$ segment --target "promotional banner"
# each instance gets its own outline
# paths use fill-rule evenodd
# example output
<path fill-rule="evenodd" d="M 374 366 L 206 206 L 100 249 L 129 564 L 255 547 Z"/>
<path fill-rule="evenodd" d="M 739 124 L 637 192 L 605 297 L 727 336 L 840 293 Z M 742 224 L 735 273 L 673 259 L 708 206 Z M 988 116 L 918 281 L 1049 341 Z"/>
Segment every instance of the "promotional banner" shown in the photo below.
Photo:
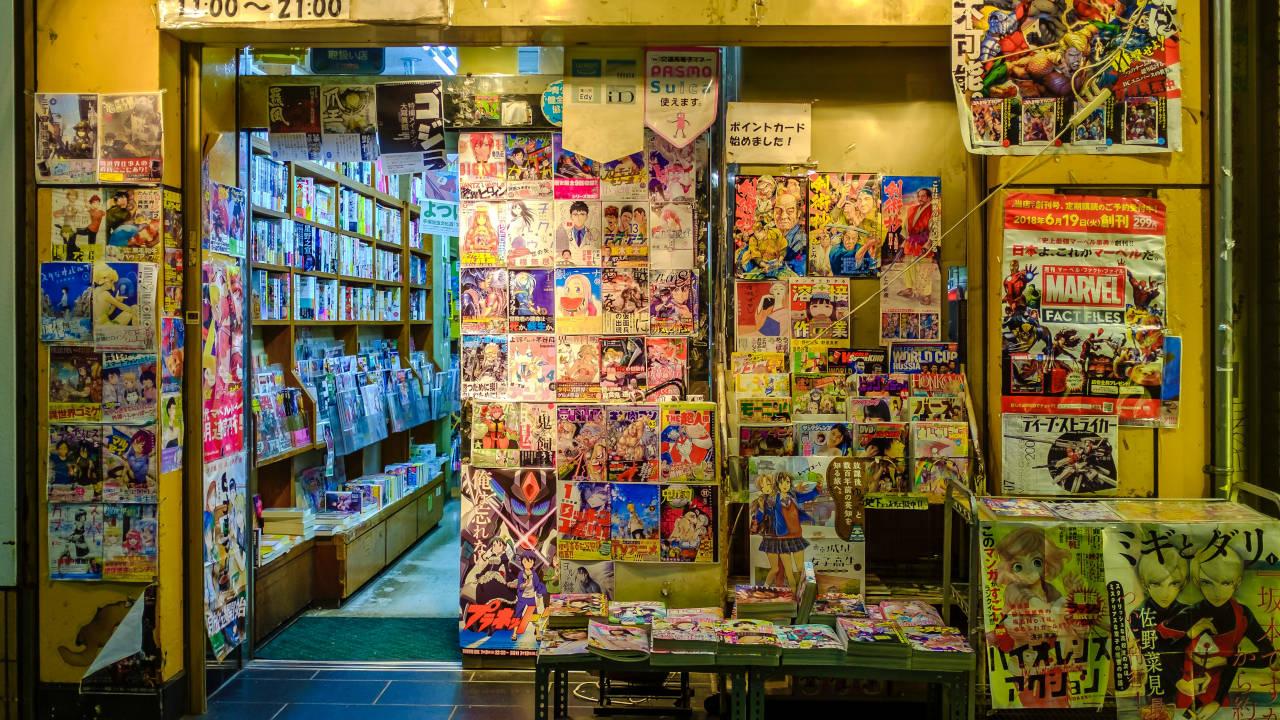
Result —
<path fill-rule="evenodd" d="M 663 48 L 646 50 L 645 125 L 678 149 L 686 147 L 713 124 L 717 113 L 719 85 L 719 50 L 712 48 Z"/>
<path fill-rule="evenodd" d="M 244 288 L 239 260 L 209 252 L 203 262 L 202 368 L 204 462 L 208 462 L 242 451 L 244 447 L 243 404 L 244 338 L 243 316 Z"/>
<path fill-rule="evenodd" d="M 204 468 L 205 491 L 203 500 L 204 516 L 203 525 L 205 608 L 206 629 L 214 655 L 221 660 L 243 641 L 246 605 L 247 573 L 246 477 L 247 455 L 241 450 L 211 459 L 206 456 Z"/>
<path fill-rule="evenodd" d="M 380 157 L 384 172 L 390 175 L 420 172 L 427 169 L 442 169 L 446 164 L 443 111 L 442 82 L 435 80 L 400 83 L 385 83 L 376 86 L 376 98 Z"/>
<path fill-rule="evenodd" d="M 597 162 L 605 162 L 644 151 L 644 102 L 641 85 L 641 50 L 570 48 L 565 51 L 565 74 L 563 136 L 564 148 Z"/>

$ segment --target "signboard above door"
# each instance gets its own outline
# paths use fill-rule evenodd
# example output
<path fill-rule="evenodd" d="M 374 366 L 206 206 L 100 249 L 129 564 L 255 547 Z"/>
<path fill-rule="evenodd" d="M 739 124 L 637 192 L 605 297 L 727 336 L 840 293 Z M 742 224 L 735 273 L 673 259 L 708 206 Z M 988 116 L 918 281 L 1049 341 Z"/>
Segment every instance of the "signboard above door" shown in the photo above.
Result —
<path fill-rule="evenodd" d="M 174 30 L 230 26 L 286 28 L 292 26 L 331 26 L 364 23 L 384 23 L 389 22 L 440 25 L 446 24 L 450 16 L 445 0 L 157 0 L 160 29 Z"/>

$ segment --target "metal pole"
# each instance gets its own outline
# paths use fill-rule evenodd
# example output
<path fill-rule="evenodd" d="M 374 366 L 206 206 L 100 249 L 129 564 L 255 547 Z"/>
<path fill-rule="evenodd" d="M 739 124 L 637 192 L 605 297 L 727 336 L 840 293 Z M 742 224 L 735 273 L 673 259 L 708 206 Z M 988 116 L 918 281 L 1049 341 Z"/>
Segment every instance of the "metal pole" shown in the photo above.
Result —
<path fill-rule="evenodd" d="M 1234 368 L 1233 285 L 1234 239 L 1232 235 L 1233 216 L 1232 117 L 1232 56 L 1231 39 L 1232 17 L 1231 2 L 1212 2 L 1213 14 L 1213 140 L 1212 157 L 1214 176 L 1212 203 L 1214 208 L 1212 309 L 1213 337 L 1212 404 L 1213 437 L 1211 465 L 1208 469 L 1212 494 L 1222 495 L 1234 472 L 1232 393 Z"/>

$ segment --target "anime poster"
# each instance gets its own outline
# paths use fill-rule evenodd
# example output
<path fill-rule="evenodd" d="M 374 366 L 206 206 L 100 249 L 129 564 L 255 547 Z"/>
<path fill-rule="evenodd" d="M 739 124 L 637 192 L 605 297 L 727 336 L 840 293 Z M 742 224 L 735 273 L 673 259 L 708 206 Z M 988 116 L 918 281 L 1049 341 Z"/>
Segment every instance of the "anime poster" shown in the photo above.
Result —
<path fill-rule="evenodd" d="M 807 275 L 809 244 L 807 230 L 807 178 L 765 175 L 756 176 L 740 175 L 735 180 L 734 223 L 734 256 L 735 276 L 744 279 L 768 279 Z"/>
<path fill-rule="evenodd" d="M 378 130 L 376 93 L 374 85 L 343 85 L 321 86 L 320 96 L 321 144 L 321 157 L 324 162 L 372 162 L 378 158 Z"/>
<path fill-rule="evenodd" d="M 519 433 L 520 463 L 521 467 L 536 467 L 555 468 L 555 454 L 557 417 L 555 404 L 547 402 L 529 402 L 521 405 Z"/>
<path fill-rule="evenodd" d="M 600 373 L 600 338 L 595 336 L 557 336 L 557 376 L 556 389 L 557 399 L 561 401 L 597 401 L 601 400 Z"/>
<path fill-rule="evenodd" d="M 843 278 L 800 278 L 791 280 L 789 284 L 789 297 L 792 337 L 806 342 L 807 346 L 847 346 L 850 335 L 850 282 Z"/>
<path fill-rule="evenodd" d="M 499 202 L 463 202 L 460 207 L 460 224 L 459 228 L 460 248 L 460 263 L 465 266 L 500 266 L 504 264 L 506 256 L 506 239 L 502 232 L 506 227 L 499 222 L 502 211 L 505 205 Z"/>
<path fill-rule="evenodd" d="M 1022 412 L 1026 403 L 1074 406 L 1104 399 L 1118 407 L 1122 422 L 1156 420 L 1160 417 L 1165 327 L 1165 208 L 1159 200 L 1147 198 L 1010 194 L 1005 203 L 1004 253 L 1009 265 L 1002 292 L 1002 372 L 1003 412 Z"/>
<path fill-rule="evenodd" d="M 98 580 L 102 578 L 103 545 L 103 506 L 99 504 L 55 504 L 48 507 L 48 542 L 49 574 L 50 580 Z"/>
<path fill-rule="evenodd" d="M 603 331 L 608 334 L 627 335 L 647 335 L 650 331 L 649 292 L 649 272 L 643 269 L 605 267 L 601 270 L 602 285 Z"/>
<path fill-rule="evenodd" d="M 460 197 L 463 201 L 470 200 L 495 200 L 504 198 L 506 169 L 505 164 L 505 137 L 503 133 L 481 132 L 463 132 L 458 135 L 458 177 Z"/>
<path fill-rule="evenodd" d="M 806 457 L 815 456 L 852 456 L 854 446 L 853 435 L 850 424 L 842 422 L 796 422 L 795 427 L 799 454 Z"/>
<path fill-rule="evenodd" d="M 379 160 L 386 175 L 417 173 L 429 169 L 441 169 L 447 165 L 442 84 L 441 80 L 421 80 L 413 82 L 381 83 L 376 86 L 376 102 Z"/>
<path fill-rule="evenodd" d="M 695 234 L 697 230 L 694 220 L 693 204 L 680 202 L 660 204 L 655 203 L 650 206 L 651 214 L 649 249 L 650 265 L 656 269 L 687 269 L 695 267 Z"/>
<path fill-rule="evenodd" d="M 519 403 L 490 401 L 471 403 L 471 413 L 472 419 L 470 433 L 471 446 L 470 463 L 476 467 L 518 467 L 520 458 L 519 443 L 521 416 Z"/>
<path fill-rule="evenodd" d="M 884 242 L 882 251 L 884 264 L 909 262 L 922 257 L 936 262 L 942 237 L 941 183 L 938 177 L 916 176 L 883 176 L 881 184 L 881 208 Z M 932 288 L 936 295 L 938 288 Z"/>
<path fill-rule="evenodd" d="M 556 200 L 554 204 L 556 224 L 555 239 L 555 263 L 557 267 L 575 267 L 599 265 L 601 261 L 601 206 L 598 201 L 578 200 Z"/>
<path fill-rule="evenodd" d="M 1061 142 L 1058 152 L 1128 154 L 1181 151 L 1181 62 L 1176 0 L 1160 0 L 1144 3 L 1046 3 L 1021 7 L 991 0 L 964 0 L 953 5 L 952 71 L 962 107 L 967 109 L 961 132 L 969 152 L 984 154 L 1034 154 L 1042 146 Z M 1068 120 L 1102 95 L 1105 99 L 1068 133 Z"/>
<path fill-rule="evenodd" d="M 240 450 L 225 456 L 206 460 L 204 467 L 205 490 L 203 515 L 205 592 L 204 602 L 206 630 L 214 656 L 222 660 L 244 640 L 248 574 L 247 553 L 248 544 L 246 454 Z"/>
<path fill-rule="evenodd" d="M 49 367 L 48 414 L 50 423 L 99 422 L 102 417 L 102 355 L 87 348 L 54 346 L 49 349 Z"/>
<path fill-rule="evenodd" d="M 85 262 L 49 262 L 40 264 L 40 341 L 47 343 L 90 343 L 93 339 L 92 313 L 93 307 L 92 276 L 93 264 Z"/>
<path fill-rule="evenodd" d="M 153 580 L 157 573 L 157 537 L 158 533 L 157 508 L 156 504 L 118 504 L 104 506 L 103 543 L 103 580 L 126 582 L 147 582 Z"/>
<path fill-rule="evenodd" d="M 109 204 L 103 216 L 106 236 L 103 255 L 108 260 L 157 263 L 162 261 L 163 217 L 163 191 L 159 188 L 103 190 Z M 244 221 L 244 208 L 240 207 L 241 226 Z"/>
<path fill-rule="evenodd" d="M 158 455 L 154 426 L 104 425 L 102 443 L 103 498 L 106 503 L 154 503 L 158 501 Z"/>
<path fill-rule="evenodd" d="M 592 561 L 608 560 L 612 557 L 611 540 L 611 519 L 612 497 L 611 485 L 603 482 L 577 481 L 561 483 L 557 505 L 558 509 L 558 551 L 560 559 Z"/>
<path fill-rule="evenodd" d="M 1046 406 L 1042 411 L 1058 413 L 1053 415 L 1010 413 L 1002 414 L 1002 455 L 1003 493 L 1013 495 L 1113 494 L 1118 486 L 1118 419 L 1116 415 L 1066 414 Z"/>
<path fill-rule="evenodd" d="M 611 482 L 620 483 L 653 482 L 659 478 L 659 445 L 658 426 L 659 414 L 656 406 L 610 406 L 605 409 L 608 458 L 608 476 Z"/>
<path fill-rule="evenodd" d="M 1103 595 L 1104 579 L 1103 538 L 1100 526 L 1015 523 L 981 523 L 983 621 L 988 657 L 986 665 L 993 709 L 1101 707 L 1106 695 L 1112 665 Z"/>
<path fill-rule="evenodd" d="M 678 337 L 650 337 L 645 339 L 647 367 L 647 385 L 645 391 L 645 400 L 651 402 L 662 400 L 682 400 L 686 396 L 688 361 L 688 338 Z"/>
<path fill-rule="evenodd" d="M 736 350 L 744 351 L 785 352 L 792 328 L 789 287 L 787 281 L 738 281 L 733 284 L 735 296 L 734 317 Z"/>
<path fill-rule="evenodd" d="M 797 454 L 797 447 L 793 428 L 790 424 L 782 425 L 771 423 L 753 425 L 745 423 L 739 424 L 738 455 L 742 457 L 753 457 L 762 456 L 775 457 L 792 456 Z"/>
<path fill-rule="evenodd" d="M 157 275 L 157 265 L 150 263 L 98 262 L 93 265 L 93 337 L 95 347 L 100 350 L 145 350 L 154 348 Z"/>
<path fill-rule="evenodd" d="M 521 334 L 510 336 L 508 345 L 509 355 L 508 388 L 510 399 L 527 402 L 553 402 L 556 398 L 555 384 L 556 374 L 556 336 L 548 334 Z"/>
<path fill-rule="evenodd" d="M 459 639 L 464 655 L 531 655 L 536 648 L 536 622 L 546 610 L 551 588 L 556 585 L 557 549 L 557 490 L 552 471 L 532 468 L 493 470 L 464 466 L 461 490 L 461 607 Z"/>
<path fill-rule="evenodd" d="M 267 96 L 268 118 L 268 140 L 272 159 L 279 162 L 292 161 L 320 161 L 322 128 L 320 118 L 320 89 L 318 85 L 274 85 L 268 87 Z"/>
<path fill-rule="evenodd" d="M 816 173 L 810 176 L 808 206 L 809 250 L 808 274 L 816 276 L 876 277 L 879 272 L 881 247 L 884 237 L 880 214 L 881 181 L 878 174 Z"/>
<path fill-rule="evenodd" d="M 38 93 L 34 96 L 35 118 L 35 172 L 38 183 L 91 184 L 97 180 L 98 148 L 99 97 L 95 94 L 58 94 Z"/>
<path fill-rule="evenodd" d="M 88 503 L 102 501 L 102 428 L 96 425 L 50 425 L 48 439 L 48 460 L 47 499 L 49 503 Z"/>
<path fill-rule="evenodd" d="M 552 201 L 533 199 L 512 199 L 505 203 L 506 212 L 499 233 L 505 245 L 505 257 L 508 266 L 513 268 L 536 267 L 552 267 L 555 262 L 555 224 Z"/>
<path fill-rule="evenodd" d="M 604 408 L 598 405 L 570 405 L 562 404 L 557 407 L 556 446 L 556 460 L 557 476 L 559 480 L 576 482 L 587 481 L 602 483 L 607 480 L 608 453 L 607 430 Z"/>
<path fill-rule="evenodd" d="M 555 272 L 556 326 L 557 332 L 562 335 L 585 335 L 600 334 L 603 330 L 601 271 L 599 268 L 557 268 Z"/>
<path fill-rule="evenodd" d="M 505 135 L 506 197 L 510 199 L 540 199 L 552 197 L 553 191 L 554 148 L 551 133 L 513 133 Z"/>
<path fill-rule="evenodd" d="M 660 494 L 661 486 L 657 484 L 633 482 L 629 483 L 616 483 L 611 486 L 612 501 L 611 506 L 611 548 L 614 561 L 656 562 L 661 559 L 660 527 L 661 523 Z"/>
<path fill-rule="evenodd" d="M 240 261 L 215 254 L 207 254 L 202 269 L 203 312 L 202 319 L 202 355 L 201 360 L 203 407 L 203 456 L 206 463 L 238 453 L 244 448 L 243 408 L 244 400 L 244 329 L 243 325 L 244 289 Z"/>
<path fill-rule="evenodd" d="M 954 343 L 895 343 L 890 346 L 889 359 L 889 371 L 894 373 L 911 374 L 954 374 L 960 372 L 958 345 Z"/>
<path fill-rule="evenodd" d="M 248 212 L 245 191 L 239 188 L 215 183 L 207 183 L 203 191 L 203 212 L 202 245 L 205 250 L 222 253 L 236 257 L 245 257 L 246 227 Z"/>
<path fill-rule="evenodd" d="M 716 483 L 716 458 L 715 435 L 717 427 L 715 405 L 711 403 L 677 402 L 660 404 L 659 436 L 660 440 L 660 477 L 666 483 Z"/>
<path fill-rule="evenodd" d="M 605 201 L 602 205 L 603 228 L 602 233 L 601 264 L 606 267 L 646 268 L 649 264 L 650 251 L 649 242 L 649 204 L 645 202 L 622 203 Z"/>
<path fill-rule="evenodd" d="M 644 152 L 638 152 L 602 164 L 600 168 L 600 199 L 607 201 L 635 202 L 648 200 L 648 175 Z"/>
<path fill-rule="evenodd" d="M 499 399 L 507 397 L 508 385 L 508 335 L 482 335 L 480 336 L 463 336 L 462 341 L 461 375 L 463 399 Z"/>
<path fill-rule="evenodd" d="M 848 411 L 849 390 L 846 376 L 839 373 L 817 373 L 803 374 L 799 373 L 792 377 L 792 411 L 794 420 L 821 421 L 839 421 L 844 419 Z"/>
<path fill-rule="evenodd" d="M 558 200 L 598 200 L 600 196 L 600 164 L 584 155 L 564 148 L 562 142 L 562 134 L 556 132 L 553 136 L 554 152 L 554 197 Z"/>
<path fill-rule="evenodd" d="M 161 395 L 161 435 L 160 470 L 162 474 L 180 470 L 183 462 L 184 422 L 181 392 Z"/>
<path fill-rule="evenodd" d="M 530 269 L 501 271 L 509 274 L 509 286 L 508 291 L 509 301 L 507 315 L 509 333 L 535 332 L 550 332 L 554 330 L 554 275 L 551 269 Z M 465 279 L 468 270 L 463 268 L 462 273 Z"/>
<path fill-rule="evenodd" d="M 639 402 L 643 400 L 647 383 L 647 366 L 645 338 L 636 336 L 600 337 L 600 383 L 603 402 Z"/>
<path fill-rule="evenodd" d="M 646 127 L 645 133 L 648 173 L 648 194 L 650 203 L 691 202 L 696 199 L 696 176 L 699 156 L 706 152 L 705 141 L 700 138 L 679 149 Z"/>
<path fill-rule="evenodd" d="M 171 317 L 161 318 L 161 391 L 165 393 L 172 393 L 181 392 L 184 374 L 185 358 L 185 326 L 181 318 Z"/>
<path fill-rule="evenodd" d="M 52 259 L 58 261 L 91 262 L 106 258 L 101 249 L 105 244 L 108 203 L 104 198 L 106 191 L 100 188 L 53 188 L 49 191 L 51 204 L 51 229 L 50 240 Z"/>
<path fill-rule="evenodd" d="M 461 291 L 459 301 L 462 333 L 468 335 L 505 332 L 508 328 L 509 297 L 508 292 L 508 271 L 504 268 L 479 268 L 463 267 L 460 271 L 460 285 Z"/>
<path fill-rule="evenodd" d="M 661 562 L 714 562 L 718 560 L 717 535 L 718 487 L 708 485 L 663 484 L 660 489 L 661 505 L 660 534 Z"/>
<path fill-rule="evenodd" d="M 162 92 L 101 95 L 98 102 L 99 157 L 98 168 L 99 181 L 105 183 L 160 183 L 163 178 L 163 139 Z"/>
<path fill-rule="evenodd" d="M 884 345 L 896 344 L 905 341 L 937 341 L 941 339 L 942 323 L 941 317 L 942 293 L 940 268 L 933 260 L 925 260 L 888 264 L 883 267 L 880 280 L 880 342 Z"/>
<path fill-rule="evenodd" d="M 102 405 L 101 418 L 109 422 L 143 422 L 155 416 L 159 390 L 157 386 L 156 357 L 150 354 L 104 353 L 102 357 L 102 385 L 101 389 Z"/>
<path fill-rule="evenodd" d="M 582 561 L 560 560 L 561 591 L 565 593 L 584 594 L 603 594 L 610 600 L 614 597 L 615 579 L 613 561 Z"/>
<path fill-rule="evenodd" d="M 692 270 L 654 270 L 650 272 L 650 298 L 649 305 L 651 333 L 655 335 L 692 335 L 697 329 L 699 318 L 699 286 L 697 274 Z"/>

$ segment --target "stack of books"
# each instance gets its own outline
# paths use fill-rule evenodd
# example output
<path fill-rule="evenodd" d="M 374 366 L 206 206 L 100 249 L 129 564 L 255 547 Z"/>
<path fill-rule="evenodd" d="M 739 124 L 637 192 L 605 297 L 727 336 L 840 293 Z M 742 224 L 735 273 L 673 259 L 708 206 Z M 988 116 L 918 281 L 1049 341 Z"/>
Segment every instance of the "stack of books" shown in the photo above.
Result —
<path fill-rule="evenodd" d="M 540 661 L 552 662 L 581 659 L 589 656 L 588 643 L 588 631 L 584 628 L 542 628 L 538 634 L 538 643 L 537 654 Z"/>
<path fill-rule="evenodd" d="M 593 620 L 588 623 L 588 636 L 587 645 L 590 653 L 606 659 L 625 662 L 640 662 L 649 658 L 650 637 L 650 628 L 645 625 L 629 625 L 611 624 Z"/>
<path fill-rule="evenodd" d="M 795 617 L 797 609 L 795 593 L 789 588 L 758 585 L 736 585 L 735 590 L 735 600 L 734 617 L 744 619 L 758 619 L 786 625 Z"/>
<path fill-rule="evenodd" d="M 627 625 L 652 625 L 656 619 L 665 618 L 667 613 L 665 604 L 659 601 L 624 602 L 614 601 L 609 603 L 609 622 Z"/>
<path fill-rule="evenodd" d="M 608 602 L 605 595 L 597 593 L 560 593 L 552 595 L 545 613 L 545 626 L 549 629 L 578 628 L 586 628 L 591 620 L 605 620 Z"/>
<path fill-rule="evenodd" d="M 738 618 L 726 621 L 720 625 L 717 653 L 718 663 L 729 666 L 775 666 L 780 663 L 781 649 L 776 627 L 773 623 L 766 620 Z"/>
<path fill-rule="evenodd" d="M 777 632 L 781 649 L 781 665 L 840 665 L 844 663 L 847 654 L 846 645 L 836 630 L 829 626 L 820 624 L 778 625 Z"/>
<path fill-rule="evenodd" d="M 813 609 L 809 616 L 809 622 L 815 624 L 822 624 L 834 628 L 838 617 L 856 617 L 863 618 L 867 617 L 867 609 L 860 595 L 835 592 L 829 592 L 818 596 L 815 601 Z"/>
<path fill-rule="evenodd" d="M 714 664 L 719 643 L 718 629 L 724 614 L 717 608 L 699 608 L 695 609 L 673 609 L 668 612 L 667 617 L 654 620 L 651 632 L 651 665 L 675 665 Z"/>
<path fill-rule="evenodd" d="M 346 530 L 359 524 L 361 518 L 359 514 L 344 512 L 333 512 L 328 511 L 315 513 L 314 518 L 315 535 L 320 536 L 329 536 L 341 533 Z M 334 494 L 330 491 L 326 496 Z"/>
<path fill-rule="evenodd" d="M 880 602 L 880 609 L 884 620 L 891 621 L 903 627 L 912 625 L 945 626 L 945 623 L 935 607 L 926 601 L 913 599 L 901 600 L 890 599 Z"/>
<path fill-rule="evenodd" d="M 263 523 L 262 527 L 264 534 L 314 537 L 316 526 L 316 515 L 310 508 L 292 507 L 290 508 L 264 508 L 261 513 Z"/>
<path fill-rule="evenodd" d="M 974 652 L 964 636 L 956 628 L 945 626 L 916 625 L 901 627 L 902 632 L 910 648 L 911 668 L 921 670 L 950 671 L 964 671 L 974 669 L 976 661 Z"/>
<path fill-rule="evenodd" d="M 843 617 L 838 617 L 837 622 L 837 632 L 846 645 L 846 661 L 852 664 L 877 666 L 887 668 L 905 669 L 911 667 L 911 651 L 897 625 L 890 621 Z"/>

